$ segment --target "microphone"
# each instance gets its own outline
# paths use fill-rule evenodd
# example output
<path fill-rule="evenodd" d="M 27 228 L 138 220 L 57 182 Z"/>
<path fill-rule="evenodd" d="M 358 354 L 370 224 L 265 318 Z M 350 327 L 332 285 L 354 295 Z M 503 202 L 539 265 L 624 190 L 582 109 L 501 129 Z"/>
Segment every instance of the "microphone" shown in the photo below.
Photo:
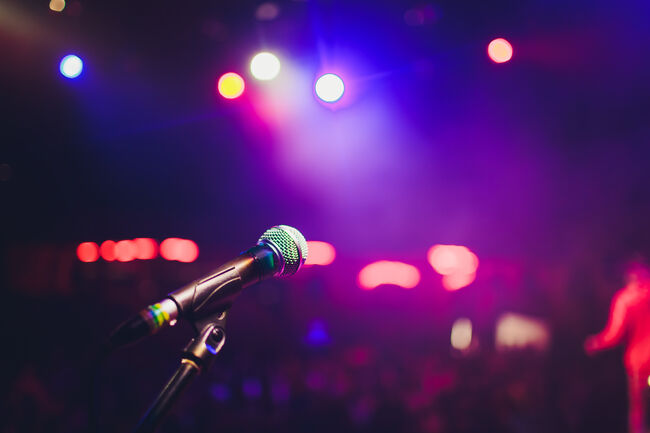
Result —
<path fill-rule="evenodd" d="M 137 315 L 123 323 L 110 335 L 107 349 L 111 350 L 133 342 L 148 335 L 154 334 L 164 327 L 174 325 L 179 317 L 193 322 L 228 309 L 241 290 L 253 284 L 272 277 L 288 277 L 296 273 L 305 262 L 308 252 L 307 242 L 302 234 L 295 228 L 285 225 L 279 225 L 270 228 L 262 234 L 256 245 L 208 274 L 168 294 L 165 299 L 146 308 Z"/>

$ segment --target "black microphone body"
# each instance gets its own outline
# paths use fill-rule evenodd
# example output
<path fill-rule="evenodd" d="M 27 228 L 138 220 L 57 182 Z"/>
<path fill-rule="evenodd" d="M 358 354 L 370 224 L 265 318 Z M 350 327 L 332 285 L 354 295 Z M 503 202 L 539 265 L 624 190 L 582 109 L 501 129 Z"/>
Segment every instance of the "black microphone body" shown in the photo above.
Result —
<path fill-rule="evenodd" d="M 118 327 L 109 337 L 108 351 L 122 346 L 154 333 L 167 326 L 173 326 L 179 317 L 195 323 L 203 318 L 227 310 L 242 289 L 270 277 L 294 275 L 307 258 L 307 244 L 300 232 L 288 226 L 276 226 L 264 233 L 256 245 L 208 274 L 170 293 L 160 302 L 149 306 L 138 314 Z"/>
<path fill-rule="evenodd" d="M 236 258 L 226 263 L 207 275 L 172 292 L 167 296 L 176 304 L 180 315 L 191 320 L 196 320 L 207 315 L 227 309 L 242 289 L 263 280 L 274 276 L 277 271 L 277 264 L 276 253 L 267 245 L 258 245 L 246 251 Z"/>

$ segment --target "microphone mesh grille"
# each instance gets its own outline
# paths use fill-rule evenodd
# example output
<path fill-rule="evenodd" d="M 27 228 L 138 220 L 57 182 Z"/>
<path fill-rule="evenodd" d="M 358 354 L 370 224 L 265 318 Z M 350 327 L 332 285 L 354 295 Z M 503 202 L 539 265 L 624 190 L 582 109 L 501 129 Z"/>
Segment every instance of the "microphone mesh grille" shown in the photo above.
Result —
<path fill-rule="evenodd" d="M 279 276 L 290 276 L 296 273 L 300 268 L 307 258 L 308 250 L 307 242 L 302 234 L 296 229 L 290 226 L 284 225 L 279 225 L 270 228 L 261 236 L 258 242 L 265 242 L 273 244 L 278 250 L 282 257 L 281 258 L 284 262 L 284 266 Z"/>

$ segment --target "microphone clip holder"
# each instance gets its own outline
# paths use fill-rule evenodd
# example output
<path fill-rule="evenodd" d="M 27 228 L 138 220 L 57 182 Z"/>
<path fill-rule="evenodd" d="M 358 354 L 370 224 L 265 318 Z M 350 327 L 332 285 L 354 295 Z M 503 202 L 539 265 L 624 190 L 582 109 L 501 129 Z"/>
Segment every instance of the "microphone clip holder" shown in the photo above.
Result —
<path fill-rule="evenodd" d="M 194 377 L 199 373 L 208 369 L 224 345 L 226 336 L 225 329 L 227 311 L 222 311 L 193 322 L 193 325 L 198 332 L 197 336 L 192 339 L 184 349 L 179 367 L 164 387 L 139 423 L 135 431 L 137 433 L 150 433 L 154 431 L 171 408 L 182 392 Z"/>

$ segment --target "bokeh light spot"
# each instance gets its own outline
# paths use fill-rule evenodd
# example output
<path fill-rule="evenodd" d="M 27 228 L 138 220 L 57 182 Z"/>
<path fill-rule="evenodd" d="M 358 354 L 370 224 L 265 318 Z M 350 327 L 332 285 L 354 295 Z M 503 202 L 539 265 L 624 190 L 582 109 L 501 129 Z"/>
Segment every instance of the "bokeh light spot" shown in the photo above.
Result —
<path fill-rule="evenodd" d="M 273 54 L 269 52 L 261 52 L 254 56 L 250 64 L 250 69 L 251 73 L 256 79 L 265 81 L 274 79 L 278 76 L 281 67 L 280 60 Z"/>
<path fill-rule="evenodd" d="M 507 62 L 512 59 L 513 53 L 513 49 L 511 44 L 506 40 L 502 38 L 498 38 L 491 41 L 488 46 L 487 51 L 490 59 L 496 63 L 502 63 Z"/>
<path fill-rule="evenodd" d="M 157 255 L 157 244 L 155 240 L 150 238 L 135 238 L 134 242 L 136 246 L 136 259 L 145 260 L 154 259 Z"/>
<path fill-rule="evenodd" d="M 551 338 L 551 334 L 548 325 L 542 320 L 514 313 L 505 313 L 497 319 L 495 337 L 495 345 L 498 350 L 505 350 L 531 348 L 539 350 L 544 350 L 548 348 Z"/>
<path fill-rule="evenodd" d="M 251 399 L 257 399 L 261 397 L 263 389 L 260 381 L 256 378 L 248 378 L 243 381 L 242 387 L 243 395 Z"/>
<path fill-rule="evenodd" d="M 49 4 L 49 7 L 52 11 L 59 12 L 63 11 L 66 5 L 65 0 L 51 0 Z"/>
<path fill-rule="evenodd" d="M 453 348 L 458 350 L 463 351 L 469 348 L 471 344 L 472 338 L 472 325 L 471 321 L 467 318 L 458 318 L 452 326 L 451 335 L 451 344 Z"/>
<path fill-rule="evenodd" d="M 478 267 L 478 257 L 465 246 L 449 245 L 435 245 L 429 249 L 427 255 L 428 261 L 435 271 L 442 275 L 461 274 L 470 274 L 475 272 Z"/>
<path fill-rule="evenodd" d="M 462 288 L 467 286 L 473 282 L 476 277 L 475 273 L 466 274 L 460 273 L 453 273 L 455 274 L 443 275 L 442 280 L 442 284 L 445 289 L 449 291 L 454 291 Z"/>
<path fill-rule="evenodd" d="M 361 270 L 358 276 L 358 281 L 359 285 L 362 289 L 369 290 L 373 289 L 381 285 L 396 285 L 408 289 L 415 287 L 420 282 L 420 274 L 417 268 L 411 265 L 405 263 L 393 261 L 377 261 L 366 266 Z"/>
<path fill-rule="evenodd" d="M 82 242 L 77 248 L 77 255 L 80 261 L 85 262 L 94 262 L 98 260 L 99 256 L 99 246 L 94 242 Z"/>
<path fill-rule="evenodd" d="M 435 271 L 443 276 L 442 281 L 443 287 L 447 290 L 452 291 L 457 290 L 470 284 L 475 280 L 479 262 L 477 256 L 465 246 L 451 245 L 434 245 L 429 250 L 427 254 L 428 261 Z"/>
<path fill-rule="evenodd" d="M 198 246 L 191 240 L 175 238 L 167 238 L 160 245 L 160 253 L 163 258 L 167 260 L 188 263 L 195 261 L 199 253 Z"/>
<path fill-rule="evenodd" d="M 83 69 L 83 61 L 77 56 L 72 54 L 66 56 L 62 58 L 59 69 L 62 75 L 67 78 L 72 79 L 76 78 L 82 73 Z"/>
<path fill-rule="evenodd" d="M 102 243 L 100 247 L 100 253 L 102 258 L 107 261 L 113 261 L 116 259 L 115 252 L 115 248 L 116 244 L 115 242 L 111 240 L 107 240 Z"/>
<path fill-rule="evenodd" d="M 345 88 L 343 81 L 340 77 L 335 74 L 330 73 L 320 76 L 315 84 L 315 91 L 318 98 L 325 102 L 332 103 L 338 101 L 343 95 Z"/>
<path fill-rule="evenodd" d="M 218 401 L 223 402 L 228 401 L 231 395 L 230 390 L 228 386 L 224 384 L 215 384 L 210 387 L 210 393 L 213 398 Z"/>
<path fill-rule="evenodd" d="M 336 256 L 336 252 L 334 247 L 330 244 L 326 242 L 318 241 L 308 241 L 308 256 L 305 265 L 319 265 L 323 266 L 331 264 L 334 260 Z"/>
<path fill-rule="evenodd" d="M 327 331 L 327 327 L 325 323 L 321 320 L 315 320 L 309 323 L 305 340 L 308 345 L 315 346 L 321 346 L 326 345 L 330 343 L 330 337 Z"/>
<path fill-rule="evenodd" d="M 114 248 L 115 256 L 116 260 L 122 262 L 127 262 L 131 261 L 135 259 L 137 254 L 137 246 L 135 242 L 131 240 L 121 240 L 115 244 L 115 250 Z"/>
<path fill-rule="evenodd" d="M 218 80 L 217 87 L 218 91 L 221 96 L 227 99 L 235 99 L 242 95 L 244 91 L 245 87 L 244 79 L 239 75 L 233 72 L 223 74 Z"/>

